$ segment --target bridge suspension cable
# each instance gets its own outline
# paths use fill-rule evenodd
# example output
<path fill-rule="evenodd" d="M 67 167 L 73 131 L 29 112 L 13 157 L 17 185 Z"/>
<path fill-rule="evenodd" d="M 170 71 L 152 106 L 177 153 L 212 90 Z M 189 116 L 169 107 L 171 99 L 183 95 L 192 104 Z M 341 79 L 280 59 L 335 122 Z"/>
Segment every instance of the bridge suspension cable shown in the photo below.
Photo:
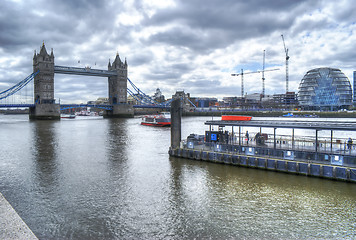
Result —
<path fill-rule="evenodd" d="M 15 85 L 4 91 L 0 92 L 0 100 L 4 99 L 14 94 L 23 88 L 30 82 L 34 79 L 34 77 L 39 73 L 39 69 L 37 72 L 31 74 L 23 80 L 18 83 Z"/>
<path fill-rule="evenodd" d="M 137 93 L 128 88 L 127 89 L 128 94 L 141 104 L 152 105 L 159 107 L 165 107 L 163 108 L 169 107 L 172 101 L 172 99 L 168 100 L 164 102 L 160 103 L 155 100 L 147 95 L 142 91 L 128 78 L 128 81 L 132 87 Z M 194 103 L 193 106 L 195 107 Z"/>
<path fill-rule="evenodd" d="M 129 94 L 131 96 L 138 102 L 142 104 L 143 103 L 148 104 L 152 104 L 150 105 L 154 104 L 149 100 L 151 99 L 146 99 L 142 96 L 144 95 L 139 94 L 135 94 L 133 91 L 128 88 L 127 87 L 127 91 Z"/>
<path fill-rule="evenodd" d="M 159 103 L 150 97 L 148 96 L 142 91 L 128 78 L 129 79 L 127 79 L 130 84 L 137 93 L 138 94 L 134 94 L 131 90 L 128 89 L 128 92 L 134 99 L 147 104 L 158 105 L 160 105 L 160 103 Z"/>

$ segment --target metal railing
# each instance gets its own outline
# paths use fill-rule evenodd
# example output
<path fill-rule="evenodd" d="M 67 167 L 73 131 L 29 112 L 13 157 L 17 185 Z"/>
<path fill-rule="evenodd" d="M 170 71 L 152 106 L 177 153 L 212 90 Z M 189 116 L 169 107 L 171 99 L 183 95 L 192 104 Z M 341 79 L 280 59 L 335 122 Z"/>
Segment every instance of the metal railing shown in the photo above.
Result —
<path fill-rule="evenodd" d="M 348 144 L 348 139 L 344 138 L 335 138 L 331 144 L 330 138 L 324 137 L 319 137 L 317 149 L 315 145 L 315 138 L 308 136 L 301 136 L 295 137 L 294 142 L 291 136 L 287 135 L 277 135 L 275 141 L 272 134 L 268 134 L 266 140 L 261 144 L 256 143 L 256 139 L 251 136 L 248 140 L 241 135 L 240 140 L 238 134 L 233 135 L 235 136 L 229 135 L 228 142 L 205 142 L 202 138 L 198 139 L 189 139 L 181 141 L 180 148 L 192 149 L 197 150 L 236 154 L 245 154 L 247 148 L 253 148 L 253 155 L 260 156 L 266 156 L 299 161 L 328 163 L 332 163 L 333 156 L 341 157 L 342 161 L 337 163 L 337 165 L 352 166 L 356 166 L 356 144 Z M 254 135 L 252 132 L 250 135 Z"/>

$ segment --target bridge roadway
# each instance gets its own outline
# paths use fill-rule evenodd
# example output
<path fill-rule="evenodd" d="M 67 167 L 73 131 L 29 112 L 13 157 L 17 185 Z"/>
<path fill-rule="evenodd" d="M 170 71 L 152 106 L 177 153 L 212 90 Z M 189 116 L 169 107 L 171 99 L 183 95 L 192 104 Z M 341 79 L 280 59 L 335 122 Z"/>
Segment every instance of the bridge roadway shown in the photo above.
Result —
<path fill-rule="evenodd" d="M 86 104 L 60 104 L 60 109 L 62 110 L 74 108 L 89 107 L 98 108 L 108 110 L 112 110 L 112 105 L 104 105 Z M 35 104 L 0 104 L 0 108 L 26 108 L 35 107 Z M 170 106 L 158 105 L 133 105 L 134 108 L 155 108 L 166 109 L 170 109 Z"/>
<path fill-rule="evenodd" d="M 90 67 L 82 68 L 73 67 L 59 66 L 54 66 L 54 73 L 68 74 L 75 75 L 97 76 L 102 77 L 106 77 L 117 76 L 117 72 L 116 71 L 112 71 L 96 69 L 91 69 Z"/>

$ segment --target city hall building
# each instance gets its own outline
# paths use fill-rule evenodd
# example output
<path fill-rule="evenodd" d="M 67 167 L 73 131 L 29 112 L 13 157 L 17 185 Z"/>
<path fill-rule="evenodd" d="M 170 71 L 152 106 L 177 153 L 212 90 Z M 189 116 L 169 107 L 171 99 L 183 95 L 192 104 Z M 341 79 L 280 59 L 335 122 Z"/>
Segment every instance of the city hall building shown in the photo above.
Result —
<path fill-rule="evenodd" d="M 351 85 L 349 80 L 346 76 L 341 70 L 333 68 L 317 68 L 308 71 L 303 78 L 299 86 L 299 92 L 298 96 L 299 104 L 304 110 L 334 110 L 345 109 L 349 108 L 352 104 L 352 90 Z"/>

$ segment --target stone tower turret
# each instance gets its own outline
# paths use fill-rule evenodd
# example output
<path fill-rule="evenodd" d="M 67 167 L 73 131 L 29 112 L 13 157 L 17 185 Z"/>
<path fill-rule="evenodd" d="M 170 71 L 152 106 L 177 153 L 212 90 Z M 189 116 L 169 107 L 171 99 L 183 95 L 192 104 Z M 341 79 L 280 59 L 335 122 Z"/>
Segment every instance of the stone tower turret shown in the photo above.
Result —
<path fill-rule="evenodd" d="M 34 102 L 37 104 L 54 104 L 55 100 L 54 99 L 54 61 L 53 48 L 50 55 L 48 54 L 44 44 L 44 42 L 40 50 L 40 53 L 36 54 L 36 51 L 33 58 L 33 72 L 37 72 L 39 70 L 40 72 L 35 76 L 34 81 Z"/>
<path fill-rule="evenodd" d="M 116 56 L 116 57 L 112 64 L 111 65 L 109 60 L 108 69 L 110 71 L 115 71 L 117 72 L 117 76 L 113 76 L 108 78 L 109 86 L 109 102 L 111 105 L 127 103 L 127 68 L 128 68 L 126 60 L 125 59 L 125 63 L 122 62 L 120 58 L 118 52 Z"/>
<path fill-rule="evenodd" d="M 59 104 L 55 104 L 54 93 L 54 58 L 53 49 L 51 50 L 51 54 L 48 54 L 44 44 L 44 42 L 38 54 L 34 53 L 33 62 L 33 72 L 40 71 L 34 78 L 34 99 L 35 107 L 30 107 L 30 119 L 60 119 L 60 108 Z"/>
<path fill-rule="evenodd" d="M 111 64 L 109 59 L 108 68 L 109 71 L 115 71 L 117 75 L 108 77 L 109 93 L 109 104 L 112 105 L 112 110 L 107 110 L 103 117 L 133 117 L 134 113 L 133 106 L 128 104 L 127 103 L 127 88 L 128 70 L 128 66 L 126 58 L 124 64 L 121 60 L 118 53 L 117 54 L 115 59 Z"/>

